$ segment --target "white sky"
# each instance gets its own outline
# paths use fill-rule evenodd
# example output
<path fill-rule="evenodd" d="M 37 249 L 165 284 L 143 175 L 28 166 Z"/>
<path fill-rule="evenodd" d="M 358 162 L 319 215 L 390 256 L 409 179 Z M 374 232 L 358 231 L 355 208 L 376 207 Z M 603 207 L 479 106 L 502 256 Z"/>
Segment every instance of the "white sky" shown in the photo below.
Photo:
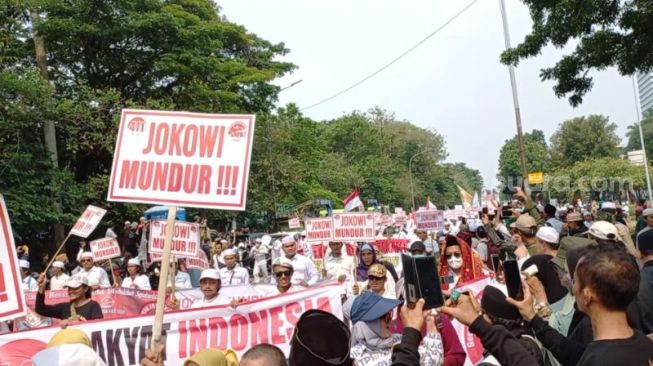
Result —
<path fill-rule="evenodd" d="M 504 47 L 499 0 L 481 0 L 460 17 L 417 49 L 380 74 L 342 96 L 303 112 L 315 120 L 333 119 L 355 110 L 365 111 L 376 105 L 422 127 L 434 129 L 445 137 L 450 162 L 464 162 L 470 167 L 480 170 L 486 186 L 495 184 L 499 151 L 505 140 L 516 133 L 515 121 L 508 69 L 498 61 Z M 447 21 L 471 1 L 420 0 L 400 1 L 378 0 L 218 0 L 223 12 L 230 21 L 243 25 L 250 31 L 272 42 L 284 42 L 291 51 L 284 59 L 299 66 L 294 73 L 277 81 L 282 87 L 300 79 L 304 81 L 280 94 L 280 106 L 293 101 L 303 108 L 332 95 L 358 81 L 396 57 Z M 574 110 L 566 100 L 555 98 L 551 82 L 542 83 L 539 78 L 540 68 L 555 64 L 562 52 L 549 47 L 539 57 L 523 61 L 516 70 L 524 131 L 543 129 L 548 139 L 563 120 L 590 114 L 605 114 L 619 126 L 618 134 L 623 138 L 628 125 L 636 119 L 631 79 L 621 77 L 615 69 L 594 73 L 594 87 L 581 106 Z M 516 0 L 506 0 L 513 46 L 521 41 L 530 30 L 531 22 L 527 7 Z"/>

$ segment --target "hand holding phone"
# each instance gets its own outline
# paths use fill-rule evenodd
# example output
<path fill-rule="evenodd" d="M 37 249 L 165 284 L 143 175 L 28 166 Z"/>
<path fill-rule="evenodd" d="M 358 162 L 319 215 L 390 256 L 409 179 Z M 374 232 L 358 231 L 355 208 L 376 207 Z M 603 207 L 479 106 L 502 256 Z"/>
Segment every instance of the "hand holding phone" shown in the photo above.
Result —
<path fill-rule="evenodd" d="M 517 260 L 512 259 L 506 260 L 503 263 L 504 272 L 506 285 L 509 297 L 520 301 L 524 299 L 524 294 L 522 286 L 522 282 Z"/>

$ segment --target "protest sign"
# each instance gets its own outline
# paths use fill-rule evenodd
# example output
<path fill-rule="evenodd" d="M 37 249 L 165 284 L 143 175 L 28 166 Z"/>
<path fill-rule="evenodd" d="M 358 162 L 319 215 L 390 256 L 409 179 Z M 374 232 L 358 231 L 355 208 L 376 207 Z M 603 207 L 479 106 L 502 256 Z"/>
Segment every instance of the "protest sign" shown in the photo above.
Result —
<path fill-rule="evenodd" d="M 90 247 L 95 261 L 99 261 L 113 258 L 121 256 L 121 250 L 119 244 L 115 238 L 111 238 L 107 237 L 107 238 L 98 239 L 90 242 Z"/>
<path fill-rule="evenodd" d="M 289 228 L 289 229 L 293 229 L 300 228 L 300 222 L 299 218 L 292 218 L 288 220 Z"/>
<path fill-rule="evenodd" d="M 108 191 L 108 201 L 145 203 L 233 210 L 245 210 L 248 178 L 255 121 L 255 115 L 225 115 L 126 109 L 122 111 Z"/>
<path fill-rule="evenodd" d="M 207 269 L 210 267 L 209 261 L 204 250 L 199 249 L 197 257 L 187 257 L 186 260 L 186 264 L 187 268 L 194 268 L 202 270 Z"/>
<path fill-rule="evenodd" d="M 306 241 L 310 243 L 313 242 L 327 242 L 333 240 L 333 220 L 332 216 L 327 218 L 315 218 L 305 219 L 304 223 L 306 231 Z"/>
<path fill-rule="evenodd" d="M 426 210 L 422 211 L 416 211 L 416 229 L 431 231 L 439 230 L 444 228 L 444 216 L 442 211 L 436 210 Z"/>
<path fill-rule="evenodd" d="M 467 355 L 465 366 L 471 366 L 476 364 L 483 358 L 484 348 L 480 339 L 469 331 L 468 327 L 454 319 L 453 318 L 452 323 L 461 344 L 464 348 Z M 468 291 L 476 296 L 478 303 L 481 303 L 484 288 L 491 283 L 491 279 L 488 277 L 483 277 L 467 282 L 461 284 L 455 287 L 461 292 Z M 492 283 L 498 287 L 503 286 L 497 283 Z M 504 294 L 506 292 L 504 286 Z"/>
<path fill-rule="evenodd" d="M 101 220 L 104 215 L 106 214 L 106 210 L 92 205 L 89 205 L 78 220 L 70 231 L 70 234 L 78 236 L 83 238 L 87 238 L 95 229 Z"/>
<path fill-rule="evenodd" d="M 333 216 L 333 227 L 334 229 L 333 240 L 342 241 L 348 241 L 363 242 L 374 241 L 375 237 L 375 228 L 373 214 L 369 213 L 341 213 Z"/>
<path fill-rule="evenodd" d="M 17 254 L 10 222 L 3 195 L 0 195 L 0 294 L 0 321 L 24 315 L 26 312 L 27 307 L 25 303 L 24 296 L 21 285 L 20 270 L 17 261 Z"/>
<path fill-rule="evenodd" d="M 177 256 L 184 258 L 189 257 L 197 257 L 200 249 L 200 235 L 199 224 L 195 223 L 181 222 L 174 222 L 174 232 L 173 236 L 171 254 Z M 152 220 L 150 227 L 149 253 L 163 253 L 167 222 L 163 220 Z"/>
<path fill-rule="evenodd" d="M 167 314 L 163 327 L 165 335 L 161 341 L 164 346 L 166 364 L 180 365 L 191 355 L 206 348 L 232 349 L 240 356 L 253 345 L 267 343 L 275 345 L 288 355 L 294 327 L 301 314 L 310 309 L 319 309 L 329 312 L 342 320 L 341 287 L 335 283 L 260 299 L 241 304 L 235 309 L 227 305 L 180 311 Z M 149 345 L 153 330 L 153 317 L 148 315 L 84 322 L 75 324 L 75 328 L 82 330 L 89 336 L 95 352 L 109 365 L 138 365 Z M 0 335 L 0 359 L 12 366 L 27 363 L 34 354 L 45 348 L 47 341 L 61 329 L 57 326 Z"/>

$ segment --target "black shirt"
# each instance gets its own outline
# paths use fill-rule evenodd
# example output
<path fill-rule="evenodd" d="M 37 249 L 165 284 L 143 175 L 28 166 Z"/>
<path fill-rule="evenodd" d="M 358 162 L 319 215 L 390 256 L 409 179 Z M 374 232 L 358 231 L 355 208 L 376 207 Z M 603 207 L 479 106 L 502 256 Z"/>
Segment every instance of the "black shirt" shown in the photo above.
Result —
<path fill-rule="evenodd" d="M 48 317 L 62 319 L 69 319 L 71 316 L 71 303 L 68 302 L 51 305 L 45 305 L 45 295 L 42 293 L 37 293 L 36 299 L 35 310 L 37 314 Z M 79 307 L 75 307 L 76 314 L 87 320 L 102 319 L 103 315 L 101 307 L 96 301 L 92 300 L 87 303 Z"/>
<path fill-rule="evenodd" d="M 587 347 L 583 355 L 578 364 L 580 366 L 601 365 L 648 366 L 653 364 L 653 341 L 636 330 L 632 337 L 625 339 L 617 339 L 592 341 Z"/>

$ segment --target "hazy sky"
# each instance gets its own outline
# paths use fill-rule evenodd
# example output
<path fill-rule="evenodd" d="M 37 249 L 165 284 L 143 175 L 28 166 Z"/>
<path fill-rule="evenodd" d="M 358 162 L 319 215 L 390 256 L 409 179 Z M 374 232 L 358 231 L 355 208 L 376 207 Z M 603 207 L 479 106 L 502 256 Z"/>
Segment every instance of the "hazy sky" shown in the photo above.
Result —
<path fill-rule="evenodd" d="M 317 120 L 332 119 L 355 110 L 365 111 L 376 105 L 422 127 L 433 129 L 445 137 L 450 162 L 461 162 L 480 170 L 487 187 L 496 183 L 499 150 L 507 138 L 512 137 L 516 132 L 508 69 L 498 61 L 504 47 L 499 0 L 480 0 L 460 17 L 417 49 L 378 75 L 347 93 L 322 105 L 303 111 L 308 116 Z M 358 81 L 396 57 L 447 21 L 472 0 L 420 0 L 400 1 L 378 0 L 220 0 L 219 4 L 230 21 L 244 25 L 247 29 L 272 42 L 284 42 L 291 51 L 285 58 L 299 67 L 294 73 L 277 81 L 282 87 L 300 79 L 304 81 L 280 94 L 280 105 L 295 101 L 302 108 L 332 95 Z M 619 126 L 618 134 L 623 138 L 628 125 L 636 119 L 631 79 L 622 77 L 613 69 L 594 73 L 594 88 L 580 107 L 573 109 L 566 100 L 555 98 L 551 82 L 544 83 L 539 80 L 540 69 L 553 64 L 562 54 L 560 50 L 548 48 L 538 57 L 522 62 L 516 70 L 524 131 L 543 129 L 548 139 L 562 121 L 587 114 L 605 114 Z M 506 0 L 513 46 L 530 31 L 531 23 L 527 8 L 518 0 Z"/>

